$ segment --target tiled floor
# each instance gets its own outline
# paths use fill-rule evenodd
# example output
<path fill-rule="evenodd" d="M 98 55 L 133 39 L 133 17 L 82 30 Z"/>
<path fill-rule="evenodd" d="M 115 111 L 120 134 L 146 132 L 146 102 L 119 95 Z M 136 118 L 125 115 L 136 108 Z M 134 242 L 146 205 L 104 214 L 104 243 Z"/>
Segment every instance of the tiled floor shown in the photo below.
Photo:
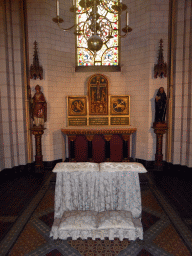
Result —
<path fill-rule="evenodd" d="M 173 208 L 184 222 L 185 222 L 192 232 L 192 180 L 190 172 L 177 171 L 164 169 L 164 171 L 160 172 L 151 172 L 150 175 L 153 180 L 159 189 L 167 199 L 170 204 L 171 204 Z"/>
<path fill-rule="evenodd" d="M 5 182 L 0 185 L 0 241 L 4 236 L 9 229 L 10 229 L 21 214 L 26 206 L 38 191 L 46 175 L 42 174 L 38 173 L 39 174 L 27 175 L 29 176 L 23 175 L 19 176 L 21 177 L 16 178 L 13 180 Z"/>
<path fill-rule="evenodd" d="M 54 217 L 54 188 L 50 184 L 51 176 L 47 176 L 43 185 L 39 191 L 35 193 L 29 202 L 27 208 L 23 207 L 22 214 L 14 215 L 1 216 L 0 222 L 5 223 L 5 229 L 11 220 L 14 224 L 11 229 L 0 243 L 0 255 L 22 256 L 23 255 L 31 256 L 35 255 L 42 256 L 63 256 L 70 255 L 99 256 L 103 255 L 110 256 L 114 255 L 123 256 L 131 255 L 140 256 L 168 256 L 172 255 L 185 256 L 191 255 L 192 249 L 192 234 L 184 221 L 186 216 L 179 213 L 180 208 L 174 205 L 173 198 L 179 198 L 181 206 L 183 200 L 187 200 L 184 196 L 181 198 L 182 193 L 177 189 L 177 193 L 173 194 L 174 189 L 166 189 L 170 186 L 167 180 L 170 180 L 173 188 L 174 188 L 173 179 L 164 178 L 165 174 L 161 173 L 153 173 L 153 175 L 149 175 L 149 182 L 146 184 L 146 177 L 141 178 L 142 212 L 142 220 L 144 232 L 144 240 L 129 241 L 125 239 L 122 243 L 118 240 L 111 241 L 75 240 L 77 241 L 67 240 L 54 240 L 49 236 Z M 183 203 L 184 212 L 187 212 L 187 204 Z M 182 191 L 179 181 L 176 178 L 177 186 Z M 23 196 L 22 190 L 18 185 L 18 192 Z M 14 209 L 14 203 L 9 203 Z M 190 220 L 190 214 L 187 214 L 188 220 Z M 171 192 L 166 194 L 166 190 Z M 0 196 L 5 194 L 0 192 Z M 11 201 L 10 197 L 6 199 Z M 15 185 L 15 192 L 17 191 Z M 7 192 L 10 195 L 12 194 Z"/>

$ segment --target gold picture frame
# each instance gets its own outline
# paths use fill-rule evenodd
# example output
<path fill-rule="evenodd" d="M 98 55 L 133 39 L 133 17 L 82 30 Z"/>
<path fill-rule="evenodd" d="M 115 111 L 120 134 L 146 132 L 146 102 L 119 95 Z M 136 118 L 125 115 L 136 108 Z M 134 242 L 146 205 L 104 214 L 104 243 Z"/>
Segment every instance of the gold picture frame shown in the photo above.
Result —
<path fill-rule="evenodd" d="M 87 97 L 85 96 L 80 97 L 78 96 L 68 96 L 67 99 L 68 97 L 67 101 L 68 105 L 67 109 L 68 107 L 68 116 L 86 116 L 87 114 Z"/>
<path fill-rule="evenodd" d="M 130 111 L 130 96 L 125 96 L 121 95 L 123 96 L 110 96 L 110 114 L 113 115 L 129 115 Z"/>

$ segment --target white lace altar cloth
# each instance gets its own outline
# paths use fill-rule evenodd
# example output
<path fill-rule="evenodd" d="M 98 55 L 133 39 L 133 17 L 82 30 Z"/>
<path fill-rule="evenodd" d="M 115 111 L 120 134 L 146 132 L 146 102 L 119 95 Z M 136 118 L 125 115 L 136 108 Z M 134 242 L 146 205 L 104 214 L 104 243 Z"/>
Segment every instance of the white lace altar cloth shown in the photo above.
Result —
<path fill-rule="evenodd" d="M 118 236 L 120 240 L 127 238 L 134 241 L 137 237 L 143 240 L 143 231 L 141 221 L 141 201 L 140 186 L 138 172 L 147 172 L 141 164 L 135 163 L 103 163 L 99 164 L 95 163 L 89 163 L 85 162 L 81 163 L 58 163 L 52 172 L 57 172 L 55 195 L 55 204 L 54 221 L 50 235 L 55 239 L 67 239 L 67 237 L 87 239 L 88 237 L 105 239 L 103 237 L 109 237 L 109 239 L 113 239 Z M 116 211 L 119 217 L 125 211 L 129 215 L 129 222 L 124 215 L 122 215 L 129 224 L 129 229 L 126 224 L 121 226 L 117 225 L 117 218 L 114 214 L 110 215 L 110 213 Z M 109 225 L 104 228 L 100 227 L 99 217 L 102 213 L 102 211 L 107 222 L 109 222 L 110 217 L 110 223 L 114 224 L 109 229 Z M 70 225 L 74 220 L 73 215 L 75 215 L 75 225 Z M 89 224 L 89 228 L 87 225 L 87 220 Z"/>

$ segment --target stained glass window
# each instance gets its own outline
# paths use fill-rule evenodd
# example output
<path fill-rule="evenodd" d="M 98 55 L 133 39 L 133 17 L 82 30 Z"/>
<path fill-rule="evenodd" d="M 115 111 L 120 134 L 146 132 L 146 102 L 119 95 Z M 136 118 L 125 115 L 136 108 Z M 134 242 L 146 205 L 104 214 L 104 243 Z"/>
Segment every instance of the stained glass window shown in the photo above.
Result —
<path fill-rule="evenodd" d="M 112 0 L 114 1 L 106 0 L 96 0 L 96 9 L 94 9 L 93 0 L 77 0 L 76 3 L 77 10 L 76 13 L 76 21 L 77 27 L 76 42 L 77 66 L 119 66 L 119 45 L 118 34 L 119 25 L 118 12 L 112 7 L 116 4 L 118 4 L 118 0 Z M 103 43 L 102 48 L 97 51 L 91 51 L 88 47 L 87 40 L 94 34 L 93 25 L 97 27 L 97 35 L 102 39 Z M 93 19 L 95 18 L 96 22 L 96 25 L 94 25 Z"/>

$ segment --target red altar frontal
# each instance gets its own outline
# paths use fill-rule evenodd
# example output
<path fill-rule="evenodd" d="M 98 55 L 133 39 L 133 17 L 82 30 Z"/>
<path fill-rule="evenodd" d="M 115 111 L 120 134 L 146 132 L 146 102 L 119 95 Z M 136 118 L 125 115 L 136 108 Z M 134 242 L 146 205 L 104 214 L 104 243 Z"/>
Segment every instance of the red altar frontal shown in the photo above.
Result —
<path fill-rule="evenodd" d="M 135 133 L 137 129 L 130 126 L 127 127 L 123 126 L 99 126 L 101 127 L 95 126 L 76 127 L 68 127 L 61 130 L 64 135 L 68 137 L 68 145 L 69 161 L 83 162 L 90 161 L 96 162 L 98 163 L 107 161 L 118 162 L 125 161 L 129 161 L 130 155 L 130 136 Z"/>

